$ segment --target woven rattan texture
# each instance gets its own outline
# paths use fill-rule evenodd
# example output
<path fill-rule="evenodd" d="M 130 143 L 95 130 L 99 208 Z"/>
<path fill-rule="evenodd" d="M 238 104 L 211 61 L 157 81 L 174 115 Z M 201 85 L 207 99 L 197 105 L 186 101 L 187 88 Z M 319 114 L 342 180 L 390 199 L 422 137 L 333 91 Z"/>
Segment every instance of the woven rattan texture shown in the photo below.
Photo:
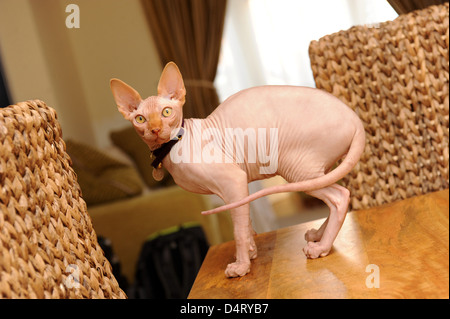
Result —
<path fill-rule="evenodd" d="M 389 21 L 375 26 L 357 26 L 348 30 L 325 36 L 317 41 L 311 42 L 309 50 L 311 65 L 317 87 L 332 93 L 356 111 L 364 123 L 366 132 L 366 147 L 358 165 L 354 169 L 342 182 L 352 193 L 351 208 L 357 210 L 392 202 L 417 195 L 448 188 L 449 184 L 449 50 L 449 7 L 447 3 L 440 6 L 434 6 L 399 17 L 393 21 Z"/>
<path fill-rule="evenodd" d="M 112 274 L 111 267 L 99 245 L 78 184 L 62 139 L 60 126 L 57 120 L 55 111 L 38 100 L 19 103 L 0 110 L 0 294 L 0 298 L 127 298 Z"/>

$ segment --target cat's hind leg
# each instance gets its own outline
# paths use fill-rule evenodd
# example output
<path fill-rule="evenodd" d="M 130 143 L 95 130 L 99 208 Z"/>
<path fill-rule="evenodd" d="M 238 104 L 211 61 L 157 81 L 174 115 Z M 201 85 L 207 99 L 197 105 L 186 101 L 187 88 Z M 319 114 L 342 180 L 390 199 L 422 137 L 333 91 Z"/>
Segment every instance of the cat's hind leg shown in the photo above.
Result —
<path fill-rule="evenodd" d="M 324 201 L 330 210 L 329 216 L 322 226 L 317 230 L 310 230 L 305 234 L 305 238 L 308 242 L 306 247 L 303 250 L 305 254 L 308 258 L 314 258 L 323 257 L 329 254 L 334 241 L 345 219 L 348 207 L 350 196 L 350 192 L 345 188 L 337 184 L 333 184 L 325 188 L 309 192 L 308 194 Z"/>
<path fill-rule="evenodd" d="M 312 229 L 308 230 L 305 234 L 305 240 L 308 242 L 315 242 L 320 241 L 323 235 L 323 233 L 328 223 L 329 217 L 327 217 L 327 218 L 324 223 L 323 223 L 319 229 Z"/>

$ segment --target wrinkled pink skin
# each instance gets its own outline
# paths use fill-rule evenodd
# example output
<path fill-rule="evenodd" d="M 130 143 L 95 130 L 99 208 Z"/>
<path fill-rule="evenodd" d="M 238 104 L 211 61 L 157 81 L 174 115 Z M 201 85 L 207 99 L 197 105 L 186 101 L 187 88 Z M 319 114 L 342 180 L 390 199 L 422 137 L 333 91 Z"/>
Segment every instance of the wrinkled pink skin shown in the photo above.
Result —
<path fill-rule="evenodd" d="M 278 164 L 276 172 L 261 174 L 259 161 L 248 163 L 247 144 L 235 146 L 244 149 L 244 163 L 236 163 L 234 153 L 222 146 L 221 157 L 231 159 L 231 163 L 193 163 L 193 153 L 190 162 L 173 163 L 171 155 L 165 157 L 162 163 L 180 187 L 192 192 L 203 194 L 218 194 L 227 205 L 202 213 L 207 214 L 231 209 L 236 247 L 236 261 L 227 266 L 225 273 L 228 277 L 245 276 L 250 270 L 250 260 L 256 258 L 257 254 L 249 212 L 249 202 L 259 197 L 274 193 L 290 191 L 303 191 L 324 201 L 330 209 L 329 217 L 318 230 L 312 229 L 305 233 L 307 244 L 303 251 L 308 258 L 319 258 L 328 254 L 345 218 L 349 201 L 349 191 L 336 183 L 356 165 L 363 151 L 365 142 L 364 128 L 356 114 L 338 99 L 327 93 L 316 89 L 290 86 L 264 86 L 244 90 L 227 99 L 206 119 L 200 120 L 201 129 L 216 128 L 223 134 L 225 128 L 254 128 L 257 133 L 259 128 L 278 128 Z M 158 87 L 158 95 L 142 100 L 136 91 L 118 79 L 111 80 L 111 88 L 120 112 L 130 121 L 151 150 L 157 149 L 177 133 L 182 121 L 182 107 L 184 103 L 185 89 L 181 75 L 176 65 L 171 62 L 164 69 Z M 247 183 L 267 178 L 278 174 L 287 180 L 288 184 L 268 188 L 249 196 Z M 185 135 L 170 152 L 177 152 L 181 149 L 188 148 L 193 139 L 202 137 L 192 119 L 185 119 Z M 161 115 L 162 109 L 172 107 L 172 113 L 168 118 Z M 144 116 L 147 122 L 140 124 L 136 122 L 136 115 Z M 330 171 L 334 164 L 345 156 L 344 161 L 334 170 Z M 203 147 L 210 141 L 201 140 Z"/>

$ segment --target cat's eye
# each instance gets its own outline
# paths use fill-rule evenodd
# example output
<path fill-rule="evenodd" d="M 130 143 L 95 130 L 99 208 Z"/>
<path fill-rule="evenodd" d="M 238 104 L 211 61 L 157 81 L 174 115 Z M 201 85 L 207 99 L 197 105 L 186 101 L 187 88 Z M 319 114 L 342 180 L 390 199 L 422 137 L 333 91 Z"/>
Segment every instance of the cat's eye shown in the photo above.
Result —
<path fill-rule="evenodd" d="M 171 115 L 172 113 L 172 108 L 168 107 L 167 107 L 163 109 L 162 114 L 165 117 L 167 117 Z"/>
<path fill-rule="evenodd" d="M 137 123 L 141 124 L 145 122 L 146 122 L 146 120 L 144 116 L 140 115 L 139 115 L 135 117 L 135 119 Z"/>

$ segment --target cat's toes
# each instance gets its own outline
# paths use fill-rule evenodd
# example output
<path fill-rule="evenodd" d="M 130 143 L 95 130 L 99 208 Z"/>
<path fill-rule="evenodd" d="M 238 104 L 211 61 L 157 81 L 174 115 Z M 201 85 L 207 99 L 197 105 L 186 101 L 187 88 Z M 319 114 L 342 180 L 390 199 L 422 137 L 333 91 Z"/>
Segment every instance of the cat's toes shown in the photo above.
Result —
<path fill-rule="evenodd" d="M 249 258 L 252 260 L 256 258 L 257 258 L 257 249 L 255 244 L 253 247 L 252 245 L 249 251 Z"/>
<path fill-rule="evenodd" d="M 321 234 L 319 234 L 318 230 L 314 229 L 309 229 L 305 234 L 305 240 L 308 242 L 316 242 L 321 240 Z"/>
<path fill-rule="evenodd" d="M 252 236 L 250 239 L 249 256 L 249 258 L 252 260 L 256 258 L 257 258 L 257 247 L 255 242 Z"/>
<path fill-rule="evenodd" d="M 237 262 L 233 262 L 235 263 L 228 264 L 227 269 L 226 267 L 225 273 L 227 277 L 238 277 L 243 276 L 250 272 L 250 263 Z"/>
<path fill-rule="evenodd" d="M 324 257 L 328 255 L 330 251 L 330 248 L 325 247 L 318 242 L 313 242 L 311 241 L 307 243 L 307 245 L 303 248 L 303 252 L 304 252 L 306 257 L 309 258 L 313 259 L 321 257 Z"/>

